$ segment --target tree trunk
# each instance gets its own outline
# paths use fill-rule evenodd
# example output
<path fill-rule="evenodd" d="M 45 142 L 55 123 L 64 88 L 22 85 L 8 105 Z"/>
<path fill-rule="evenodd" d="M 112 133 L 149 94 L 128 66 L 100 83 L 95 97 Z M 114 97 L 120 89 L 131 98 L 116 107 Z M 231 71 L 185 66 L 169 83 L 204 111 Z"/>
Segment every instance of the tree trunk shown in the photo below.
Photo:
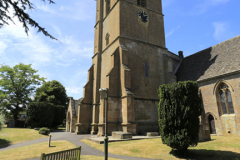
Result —
<path fill-rule="evenodd" d="M 18 118 L 18 114 L 15 113 L 13 116 L 14 116 L 15 123 L 15 125 Z"/>

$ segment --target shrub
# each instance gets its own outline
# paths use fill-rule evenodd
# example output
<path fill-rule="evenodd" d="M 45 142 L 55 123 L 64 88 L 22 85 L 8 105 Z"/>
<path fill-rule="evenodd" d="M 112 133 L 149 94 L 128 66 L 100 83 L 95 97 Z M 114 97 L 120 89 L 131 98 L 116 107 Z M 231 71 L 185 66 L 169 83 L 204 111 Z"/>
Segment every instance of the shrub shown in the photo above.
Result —
<path fill-rule="evenodd" d="M 50 134 L 50 129 L 44 127 L 39 130 L 39 134 L 48 135 Z"/>
<path fill-rule="evenodd" d="M 189 81 L 184 82 L 180 82 L 172 84 L 173 85 L 165 84 L 160 86 L 158 91 L 160 100 L 159 103 L 158 113 L 159 119 L 159 123 L 160 135 L 162 139 L 163 144 L 167 144 L 169 146 L 174 149 L 181 150 L 186 150 L 190 145 L 195 146 L 198 144 L 199 134 L 198 136 L 199 130 L 199 117 L 201 113 L 201 100 L 198 94 L 198 86 L 197 82 Z"/>

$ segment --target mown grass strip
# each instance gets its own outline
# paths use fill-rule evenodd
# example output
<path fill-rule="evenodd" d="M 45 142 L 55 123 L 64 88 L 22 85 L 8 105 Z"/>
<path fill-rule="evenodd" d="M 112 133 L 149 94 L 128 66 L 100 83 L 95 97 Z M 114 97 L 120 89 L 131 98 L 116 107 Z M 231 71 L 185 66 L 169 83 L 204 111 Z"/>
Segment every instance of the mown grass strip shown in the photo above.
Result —
<path fill-rule="evenodd" d="M 76 145 L 72 144 L 71 142 L 67 141 L 63 140 L 65 141 L 52 141 L 51 143 L 51 147 L 48 147 L 48 142 L 39 143 L 22 147 L 11 149 L 3 151 L 0 151 L 0 159 L 3 160 L 17 160 L 28 159 L 38 157 L 42 156 L 41 155 L 41 153 L 50 153 L 65 150 L 69 149 L 76 148 Z"/>
<path fill-rule="evenodd" d="M 4 127 L 0 132 L 0 146 L 8 145 L 10 144 L 14 144 L 18 143 L 32 140 L 42 138 L 48 137 L 49 136 L 39 134 L 37 130 L 30 129 L 28 128 L 8 128 Z"/>
<path fill-rule="evenodd" d="M 217 159 L 240 159 L 240 147 L 239 143 L 240 141 L 240 137 L 228 137 L 216 136 L 212 136 L 212 141 L 203 142 L 199 143 L 197 147 L 189 147 L 189 151 L 185 158 L 179 155 L 174 155 L 170 154 L 172 149 L 166 145 L 162 144 L 161 138 L 130 141 L 118 142 L 113 142 L 109 143 L 109 153 L 120 155 L 136 157 L 141 157 L 155 159 L 169 159 L 167 160 L 176 159 L 202 159 L 206 160 Z M 103 144 L 98 144 L 93 142 L 86 139 L 81 140 L 81 141 L 95 148 L 103 151 Z"/>

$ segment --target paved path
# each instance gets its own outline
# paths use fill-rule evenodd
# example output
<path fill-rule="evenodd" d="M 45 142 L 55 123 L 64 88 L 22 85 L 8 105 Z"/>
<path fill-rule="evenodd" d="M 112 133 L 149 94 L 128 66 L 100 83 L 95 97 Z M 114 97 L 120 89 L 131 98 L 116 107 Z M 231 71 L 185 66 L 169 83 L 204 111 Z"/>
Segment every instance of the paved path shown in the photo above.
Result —
<path fill-rule="evenodd" d="M 61 140 L 67 140 L 71 142 L 77 146 L 82 146 L 81 153 L 81 155 L 88 155 L 101 156 L 103 157 L 105 153 L 92 147 L 80 141 L 82 138 L 93 136 L 89 134 L 83 135 L 75 135 L 74 133 L 64 132 L 52 132 L 51 134 L 53 135 L 52 140 L 52 141 Z M 20 143 L 11 145 L 3 148 L 0 148 L 0 151 L 2 151 L 6 150 L 20 147 L 37 143 L 46 142 L 48 141 L 48 138 L 43 138 L 35 140 Z M 112 158 L 122 159 L 129 160 L 149 160 L 151 159 L 144 158 L 140 158 L 124 156 L 112 154 L 108 153 L 110 154 L 108 156 Z M 41 158 L 33 158 L 35 159 L 30 159 L 33 160 L 38 160 Z"/>

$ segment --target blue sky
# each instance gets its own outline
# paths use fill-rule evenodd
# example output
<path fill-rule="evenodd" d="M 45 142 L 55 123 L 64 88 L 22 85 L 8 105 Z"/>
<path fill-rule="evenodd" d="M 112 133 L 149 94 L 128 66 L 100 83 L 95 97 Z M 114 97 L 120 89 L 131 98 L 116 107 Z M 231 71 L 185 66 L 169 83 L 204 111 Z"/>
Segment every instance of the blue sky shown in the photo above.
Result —
<path fill-rule="evenodd" d="M 29 11 L 30 16 L 35 20 L 55 37 L 59 39 L 61 43 L 50 39 L 44 36 L 40 33 L 37 33 L 35 29 L 31 29 L 28 37 L 25 33 L 20 23 L 15 20 L 15 25 L 6 26 L 0 30 L 0 64 L 13 66 L 19 63 L 32 64 L 32 68 L 36 69 L 41 77 L 45 77 L 48 81 L 53 80 L 57 80 L 65 86 L 68 96 L 78 99 L 83 96 L 83 87 L 87 81 L 87 72 L 90 67 L 92 62 L 93 48 L 96 0 L 73 0 L 69 1 L 63 0 L 58 0 L 53 6 L 39 0 L 34 2 L 35 6 L 35 11 Z M 239 8 L 240 4 L 240 0 L 163 0 L 163 10 L 165 25 L 166 47 L 171 51 L 177 54 L 179 50 L 183 51 L 185 57 L 239 35 L 240 33 L 240 22 L 239 18 L 240 12 Z"/>

